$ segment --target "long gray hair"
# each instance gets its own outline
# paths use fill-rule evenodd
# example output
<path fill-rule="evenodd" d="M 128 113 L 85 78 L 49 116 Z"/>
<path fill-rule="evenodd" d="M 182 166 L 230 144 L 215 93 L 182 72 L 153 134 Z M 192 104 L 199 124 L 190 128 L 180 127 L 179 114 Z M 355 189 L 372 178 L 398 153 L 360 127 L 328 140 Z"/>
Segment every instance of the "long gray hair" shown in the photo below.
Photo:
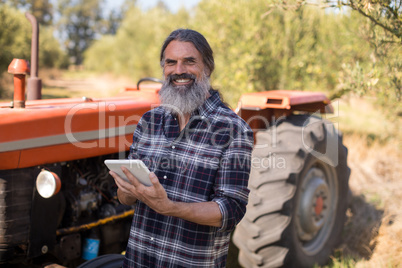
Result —
<path fill-rule="evenodd" d="M 171 41 L 191 42 L 200 53 L 202 55 L 203 61 L 208 70 L 208 77 L 211 75 L 215 67 L 214 59 L 213 56 L 213 52 L 210 46 L 204 36 L 198 32 L 190 29 L 177 29 L 170 34 L 166 39 L 163 44 L 160 55 L 160 64 L 163 69 L 165 62 L 165 57 L 164 53 L 166 48 Z"/>

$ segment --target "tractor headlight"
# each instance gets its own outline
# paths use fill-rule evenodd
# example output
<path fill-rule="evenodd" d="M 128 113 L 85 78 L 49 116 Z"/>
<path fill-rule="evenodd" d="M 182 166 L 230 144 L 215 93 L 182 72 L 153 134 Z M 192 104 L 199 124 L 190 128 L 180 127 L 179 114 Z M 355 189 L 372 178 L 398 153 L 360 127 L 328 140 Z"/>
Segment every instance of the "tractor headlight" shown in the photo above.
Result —
<path fill-rule="evenodd" d="M 36 187 L 39 194 L 44 198 L 49 198 L 53 196 L 59 192 L 61 187 L 61 181 L 57 174 L 53 172 L 42 170 L 37 177 L 36 182 Z"/>

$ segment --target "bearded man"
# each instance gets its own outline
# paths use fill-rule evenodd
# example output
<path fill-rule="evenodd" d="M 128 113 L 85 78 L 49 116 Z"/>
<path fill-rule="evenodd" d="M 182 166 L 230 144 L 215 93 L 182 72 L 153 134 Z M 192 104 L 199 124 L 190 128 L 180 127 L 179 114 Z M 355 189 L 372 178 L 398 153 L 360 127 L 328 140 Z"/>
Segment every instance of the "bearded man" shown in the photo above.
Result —
<path fill-rule="evenodd" d="M 162 267 L 195 267 L 200 268 L 225 267 L 230 237 L 230 233 L 245 214 L 249 191 L 247 187 L 250 169 L 253 140 L 252 132 L 248 125 L 222 102 L 219 93 L 210 87 L 210 77 L 214 69 L 213 52 L 205 38 L 198 32 L 187 29 L 178 29 L 170 34 L 162 46 L 160 59 L 165 81 L 159 93 L 161 105 L 143 115 L 133 135 L 133 143 L 130 149 L 129 159 L 141 159 L 151 171 L 150 178 L 153 186 L 147 187 L 143 185 L 126 169 L 122 168 L 129 180 L 128 183 L 111 171 L 118 188 L 118 197 L 121 203 L 128 205 L 136 205 L 123 267 L 147 268 Z"/>

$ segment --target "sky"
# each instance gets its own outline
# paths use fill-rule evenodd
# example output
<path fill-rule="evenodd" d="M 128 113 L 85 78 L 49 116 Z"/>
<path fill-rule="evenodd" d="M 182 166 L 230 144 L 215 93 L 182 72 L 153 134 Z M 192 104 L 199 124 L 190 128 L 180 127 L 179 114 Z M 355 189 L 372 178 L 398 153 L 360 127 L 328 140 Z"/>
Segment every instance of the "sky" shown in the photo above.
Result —
<path fill-rule="evenodd" d="M 184 6 L 186 9 L 190 9 L 197 5 L 197 3 L 201 0 L 162 0 L 168 7 L 172 12 L 176 12 L 177 11 L 182 7 Z M 142 9 L 146 10 L 154 6 L 155 6 L 158 1 L 159 0 L 138 0 L 138 4 Z M 112 7 L 111 8 L 115 7 L 119 7 L 124 1 L 125 0 L 107 0 L 108 6 Z"/>
<path fill-rule="evenodd" d="M 195 6 L 200 1 L 198 0 L 163 0 L 172 12 L 176 12 L 177 11 L 183 6 L 189 9 Z M 138 2 L 141 7 L 145 9 L 155 6 L 158 1 L 159 0 L 139 0 Z"/>

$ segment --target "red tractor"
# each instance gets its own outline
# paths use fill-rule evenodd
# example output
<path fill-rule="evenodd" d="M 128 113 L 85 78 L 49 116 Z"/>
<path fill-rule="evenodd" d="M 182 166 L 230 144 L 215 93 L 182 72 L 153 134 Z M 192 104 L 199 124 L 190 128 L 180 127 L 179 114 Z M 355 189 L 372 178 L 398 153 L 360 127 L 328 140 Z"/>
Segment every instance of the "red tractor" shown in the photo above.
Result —
<path fill-rule="evenodd" d="M 118 202 L 114 182 L 103 162 L 111 158 L 126 158 L 135 127 L 142 115 L 159 104 L 158 94 L 159 84 L 143 85 L 127 89 L 116 97 L 100 99 L 85 97 L 78 99 L 40 99 L 40 83 L 35 75 L 31 73 L 32 82 L 28 82 L 28 100 L 25 102 L 25 76 L 29 70 L 25 60 L 14 60 L 9 67 L 9 72 L 14 74 L 14 101 L 0 103 L 0 264 L 12 266 L 19 264 L 34 266 L 49 261 L 72 267 L 81 264 L 86 257 L 89 241 L 98 241 L 99 255 L 123 252 L 127 242 L 133 209 Z M 250 195 L 247 213 L 233 234 L 233 241 L 239 250 L 238 261 L 244 267 L 274 267 L 287 266 L 308 267 L 325 264 L 333 250 L 340 241 L 347 205 L 349 170 L 347 163 L 347 150 L 342 143 L 342 137 L 330 121 L 323 119 L 324 114 L 333 112 L 332 106 L 324 94 L 311 92 L 281 91 L 269 91 L 242 95 L 236 111 L 251 127 L 255 134 L 255 146 L 252 157 L 252 168 L 249 181 Z"/>

